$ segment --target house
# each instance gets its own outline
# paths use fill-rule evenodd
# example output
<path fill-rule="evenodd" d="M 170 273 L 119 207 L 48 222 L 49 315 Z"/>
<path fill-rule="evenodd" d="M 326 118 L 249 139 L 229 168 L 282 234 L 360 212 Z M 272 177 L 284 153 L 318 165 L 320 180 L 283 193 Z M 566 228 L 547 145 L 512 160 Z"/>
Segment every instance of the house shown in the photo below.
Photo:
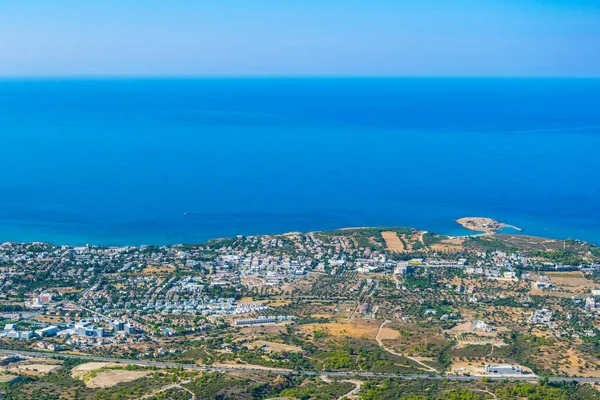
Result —
<path fill-rule="evenodd" d="M 516 279 L 516 273 L 513 271 L 506 271 L 505 273 L 504 271 L 503 277 L 506 279 Z"/>
<path fill-rule="evenodd" d="M 538 281 L 533 284 L 535 290 L 536 289 L 542 289 L 540 290 L 547 289 L 551 289 L 553 285 L 551 284 L 553 283 L 542 281 Z"/>
<path fill-rule="evenodd" d="M 596 307 L 596 303 L 594 297 L 587 297 L 585 303 L 585 308 L 586 310 L 595 309 Z"/>
<path fill-rule="evenodd" d="M 405 275 L 411 272 L 412 272 L 412 267 L 408 265 L 408 262 L 399 262 L 396 267 L 394 271 L 394 274 L 401 275 Z"/>
<path fill-rule="evenodd" d="M 260 317 L 255 319 L 235 320 L 234 322 L 236 326 L 245 325 L 252 325 L 268 323 L 274 323 L 278 321 L 276 317 L 269 316 L 271 317 Z"/>
<path fill-rule="evenodd" d="M 15 330 L 7 332 L 6 336 L 7 338 L 16 339 L 31 339 L 33 336 L 33 332 L 29 331 L 18 331 Z"/>

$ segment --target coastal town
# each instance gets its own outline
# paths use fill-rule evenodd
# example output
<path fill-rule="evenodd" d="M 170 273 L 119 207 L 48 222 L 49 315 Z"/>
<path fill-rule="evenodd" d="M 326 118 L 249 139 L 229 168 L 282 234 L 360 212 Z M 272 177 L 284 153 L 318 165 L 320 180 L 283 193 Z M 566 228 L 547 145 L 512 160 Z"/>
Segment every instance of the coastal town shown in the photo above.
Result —
<path fill-rule="evenodd" d="M 332 231 L 218 239 L 196 245 L 146 246 L 137 247 L 57 246 L 45 243 L 0 243 L 0 347 L 4 355 L 0 370 L 17 382 L 22 375 L 41 381 L 60 370 L 85 388 L 101 387 L 107 393 L 127 387 L 146 374 L 123 374 L 98 387 L 90 374 L 79 376 L 62 365 L 73 356 L 85 365 L 85 356 L 122 361 L 142 369 L 162 363 L 249 372 L 260 367 L 275 379 L 291 372 L 314 374 L 307 377 L 317 392 L 327 385 L 327 374 L 389 374 L 393 376 L 436 376 L 465 379 L 456 382 L 460 390 L 476 390 L 482 379 L 512 377 L 516 386 L 547 377 L 554 379 L 589 379 L 590 385 L 600 385 L 600 250 L 594 245 L 577 240 L 564 241 L 507 234 L 454 237 L 406 228 L 361 228 Z M 366 396 L 365 386 L 376 392 L 381 382 L 375 375 L 350 382 L 336 378 L 335 384 L 352 391 L 351 397 Z M 99 363 L 95 373 L 102 377 L 117 367 L 110 363 Z M 290 383 L 278 392 L 273 389 L 270 394 L 292 393 L 295 386 Z M 179 382 L 176 393 L 197 390 Z M 9 391 L 22 383 L 3 384 Z"/>

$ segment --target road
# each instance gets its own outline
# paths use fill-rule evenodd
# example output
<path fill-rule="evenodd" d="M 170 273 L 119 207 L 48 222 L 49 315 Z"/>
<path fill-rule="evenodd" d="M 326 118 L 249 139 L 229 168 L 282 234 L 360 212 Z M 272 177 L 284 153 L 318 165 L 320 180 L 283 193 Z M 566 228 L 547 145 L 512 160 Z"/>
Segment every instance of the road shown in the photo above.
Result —
<path fill-rule="evenodd" d="M 358 394 L 364 383 L 364 381 L 356 380 L 339 380 L 339 382 L 346 382 L 351 383 L 355 385 L 355 388 L 353 389 L 349 392 L 344 395 L 340 396 L 337 400 L 348 399 L 356 399 Z M 331 384 L 332 382 L 329 378 L 329 377 L 321 375 L 320 378 L 325 382 Z"/>
<path fill-rule="evenodd" d="M 385 347 L 381 338 L 381 334 L 383 327 L 387 324 L 391 322 L 390 320 L 384 320 L 379 327 L 378 332 L 376 336 L 376 340 L 379 345 L 383 350 L 388 352 L 391 354 L 409 359 L 414 362 L 420 365 L 425 368 L 420 368 L 427 372 L 439 373 L 439 371 L 415 358 L 410 356 L 398 353 L 392 350 Z"/>
<path fill-rule="evenodd" d="M 175 389 L 177 388 L 187 392 L 192 396 L 189 400 L 196 400 L 195 393 L 186 388 L 181 386 L 182 384 L 186 384 L 191 382 L 188 380 L 179 383 L 173 384 L 168 385 L 142 397 L 141 399 L 145 399 L 153 397 L 158 394 L 162 392 L 164 392 L 171 389 Z"/>
<path fill-rule="evenodd" d="M 387 378 L 410 379 L 426 379 L 460 381 L 480 381 L 483 377 L 479 376 L 424 374 L 375 373 L 360 371 L 318 371 L 271 368 L 255 365 L 207 365 L 185 364 L 169 362 L 138 360 L 80 355 L 47 353 L 34 351 L 20 351 L 0 349 L 0 354 L 8 354 L 35 357 L 54 358 L 58 357 L 79 359 L 92 361 L 118 363 L 129 365 L 180 368 L 201 371 L 215 371 L 219 372 L 248 370 L 262 372 L 270 372 L 283 375 L 293 375 L 322 376 L 341 378 L 353 377 L 358 378 Z M 503 380 L 537 382 L 540 377 L 525 375 L 518 375 L 514 376 L 506 375 L 504 376 L 485 376 L 491 380 Z M 549 382 L 569 381 L 583 383 L 600 383 L 600 377 L 595 378 L 573 377 L 548 377 Z"/>

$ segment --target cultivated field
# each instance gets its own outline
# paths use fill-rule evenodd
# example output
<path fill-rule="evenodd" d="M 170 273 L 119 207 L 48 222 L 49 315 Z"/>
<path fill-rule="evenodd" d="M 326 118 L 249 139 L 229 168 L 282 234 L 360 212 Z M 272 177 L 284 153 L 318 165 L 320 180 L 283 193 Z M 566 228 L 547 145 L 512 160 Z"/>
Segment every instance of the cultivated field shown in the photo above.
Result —
<path fill-rule="evenodd" d="M 550 290 L 531 289 L 531 294 L 545 296 L 543 295 L 558 297 L 570 297 L 575 294 L 585 294 L 598 287 L 598 285 L 591 280 L 586 278 L 582 272 L 578 271 L 571 272 L 551 272 L 543 273 L 550 278 L 550 282 L 554 287 Z"/>

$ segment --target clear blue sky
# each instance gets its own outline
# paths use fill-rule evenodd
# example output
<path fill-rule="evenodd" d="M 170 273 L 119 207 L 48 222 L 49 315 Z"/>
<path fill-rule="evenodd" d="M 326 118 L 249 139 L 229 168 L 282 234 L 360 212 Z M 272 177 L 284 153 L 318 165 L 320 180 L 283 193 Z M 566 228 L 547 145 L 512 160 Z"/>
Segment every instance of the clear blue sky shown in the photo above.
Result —
<path fill-rule="evenodd" d="M 418 76 L 600 76 L 600 0 L 240 0 L 51 0 L 0 0 L 0 76 L 140 75 L 148 76 Z"/>

